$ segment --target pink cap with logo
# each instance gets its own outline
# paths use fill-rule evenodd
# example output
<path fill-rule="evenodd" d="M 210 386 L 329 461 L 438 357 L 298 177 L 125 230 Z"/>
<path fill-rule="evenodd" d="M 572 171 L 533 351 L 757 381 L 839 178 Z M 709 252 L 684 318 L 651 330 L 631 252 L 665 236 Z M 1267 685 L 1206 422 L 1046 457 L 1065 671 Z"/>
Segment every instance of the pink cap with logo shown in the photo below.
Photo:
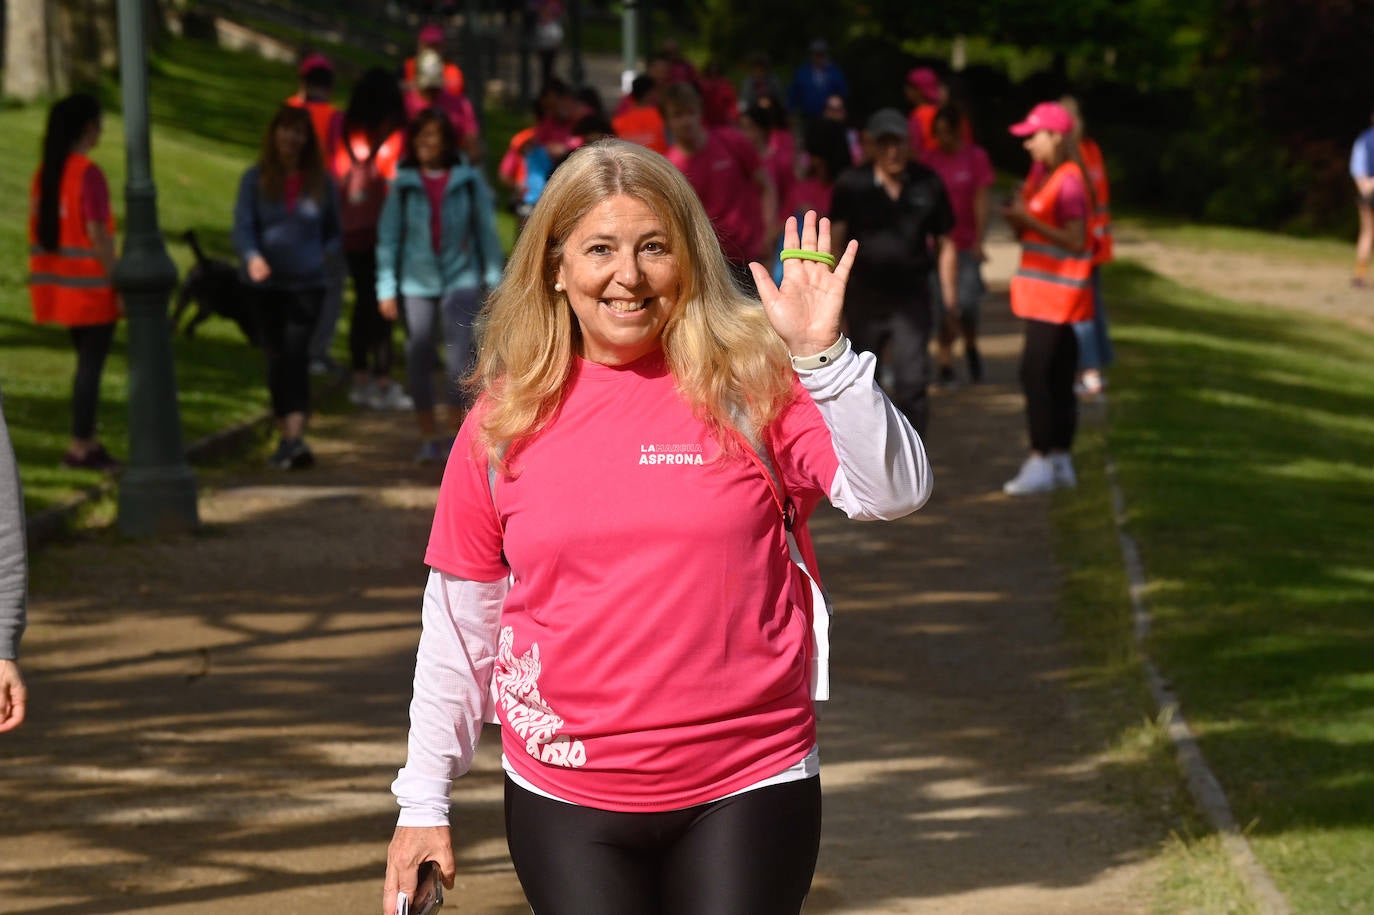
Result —
<path fill-rule="evenodd" d="M 1057 103 L 1045 102 L 1036 105 L 1024 120 L 1010 127 L 1010 133 L 1017 136 L 1026 137 L 1043 130 L 1066 134 L 1072 133 L 1074 126 L 1074 118 L 1065 108 Z"/>

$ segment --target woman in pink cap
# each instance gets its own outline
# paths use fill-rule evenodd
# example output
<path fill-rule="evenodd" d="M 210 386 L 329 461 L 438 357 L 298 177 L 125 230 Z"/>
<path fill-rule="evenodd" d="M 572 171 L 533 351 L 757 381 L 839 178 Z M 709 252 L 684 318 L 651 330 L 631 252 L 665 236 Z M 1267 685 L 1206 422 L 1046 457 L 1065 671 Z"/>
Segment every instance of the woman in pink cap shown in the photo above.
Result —
<path fill-rule="evenodd" d="M 1074 118 L 1058 103 L 1043 103 L 1035 106 L 1025 119 L 1009 128 L 1014 135 L 1025 138 L 1023 145 L 1039 167 L 1040 179 L 1028 181 L 1020 195 L 1001 211 L 1022 242 L 1021 264 L 1011 283 L 1012 312 L 1025 320 L 1025 337 L 1020 374 L 1025 394 L 1031 451 L 1017 475 L 1003 486 L 1004 492 L 1017 496 L 1076 486 L 1076 477 L 1070 456 L 1076 425 L 1077 406 L 1074 388 L 1078 359 L 1078 346 L 1073 323 L 1092 319 L 1092 240 L 1087 228 L 1093 208 L 1092 192 L 1073 141 Z"/>

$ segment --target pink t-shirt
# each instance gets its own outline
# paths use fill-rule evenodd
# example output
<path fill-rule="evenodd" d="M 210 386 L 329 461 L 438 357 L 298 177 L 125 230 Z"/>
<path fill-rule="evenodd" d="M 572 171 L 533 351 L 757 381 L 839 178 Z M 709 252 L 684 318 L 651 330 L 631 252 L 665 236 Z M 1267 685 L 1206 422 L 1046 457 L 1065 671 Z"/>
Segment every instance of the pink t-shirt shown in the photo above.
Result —
<path fill-rule="evenodd" d="M 698 195 L 713 224 L 727 259 L 742 263 L 760 257 L 764 228 L 760 196 L 755 176 L 763 164 L 759 153 L 742 133 L 732 127 L 708 128 L 706 144 L 691 156 L 675 145 L 669 149 L 668 157 L 686 176 Z"/>
<path fill-rule="evenodd" d="M 784 216 L 803 214 L 808 210 L 815 210 L 819 216 L 828 216 L 833 195 L 833 184 L 825 183 L 815 178 L 804 178 L 795 182 L 790 189 L 784 205 Z"/>
<path fill-rule="evenodd" d="M 82 216 L 86 221 L 105 225 L 110 216 L 111 204 L 108 184 L 102 170 L 93 163 L 85 171 L 82 181 Z"/>
<path fill-rule="evenodd" d="M 1076 220 L 1086 220 L 1090 212 L 1089 200 L 1086 187 L 1080 173 L 1071 173 L 1061 183 L 1056 201 L 1055 214 L 1060 225 Z M 1033 164 L 1027 178 L 1026 187 L 1031 188 L 1040 188 L 1048 178 L 1047 169 L 1038 162 Z"/>
<path fill-rule="evenodd" d="M 304 179 L 300 172 L 292 172 L 283 177 L 283 199 L 285 207 L 288 213 L 294 212 L 302 192 Z"/>
<path fill-rule="evenodd" d="M 472 449 L 482 405 L 465 421 L 446 469 L 425 562 L 433 568 L 470 580 L 495 581 L 513 572 L 513 584 L 502 611 L 494 682 L 504 751 L 514 771 L 540 789 L 575 803 L 611 810 L 671 810 L 699 804 L 737 791 L 799 762 L 816 742 L 810 683 L 811 640 L 809 587 L 789 561 L 786 540 L 769 482 L 748 451 L 728 457 L 679 394 L 660 352 L 613 368 L 577 359 L 564 401 L 548 427 L 508 455 L 515 477 L 497 477 L 493 507 L 485 455 Z M 769 430 L 773 456 L 803 517 L 828 490 L 839 467 L 829 434 L 811 397 L 797 384 L 797 399 Z"/>
<path fill-rule="evenodd" d="M 955 227 L 950 235 L 957 248 L 962 251 L 972 249 L 978 242 L 975 209 L 975 198 L 978 190 L 991 186 L 995 180 L 995 175 L 986 152 L 977 145 L 964 145 L 957 153 L 949 154 L 937 147 L 926 150 L 921 157 L 923 162 L 940 176 L 950 199 L 955 218 Z"/>
<path fill-rule="evenodd" d="M 450 173 L 448 169 L 435 172 L 421 171 L 421 180 L 427 195 L 430 206 L 430 225 L 432 248 L 435 253 L 440 252 L 442 237 L 442 208 L 444 196 L 449 182 Z"/>

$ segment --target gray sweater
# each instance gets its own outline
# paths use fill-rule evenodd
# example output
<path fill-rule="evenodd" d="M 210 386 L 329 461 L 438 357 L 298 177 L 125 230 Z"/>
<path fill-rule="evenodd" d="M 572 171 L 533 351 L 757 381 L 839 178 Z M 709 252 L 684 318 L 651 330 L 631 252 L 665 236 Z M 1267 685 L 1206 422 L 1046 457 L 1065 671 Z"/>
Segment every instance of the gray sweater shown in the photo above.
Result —
<path fill-rule="evenodd" d="M 20 639 L 25 628 L 27 579 L 26 536 L 22 492 L 15 458 L 3 412 L 3 396 L 0 394 L 0 659 L 17 659 Z"/>

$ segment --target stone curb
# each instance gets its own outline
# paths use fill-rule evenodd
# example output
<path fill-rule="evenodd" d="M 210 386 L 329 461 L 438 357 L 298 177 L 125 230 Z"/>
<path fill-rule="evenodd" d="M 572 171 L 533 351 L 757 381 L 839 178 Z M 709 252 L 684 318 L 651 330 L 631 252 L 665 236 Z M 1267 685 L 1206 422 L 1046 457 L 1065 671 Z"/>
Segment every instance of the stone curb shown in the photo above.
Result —
<path fill-rule="evenodd" d="M 1201 749 L 1182 712 L 1180 698 L 1148 654 L 1148 643 L 1152 626 L 1152 618 L 1146 598 L 1147 580 L 1138 545 L 1128 530 L 1124 495 L 1113 458 L 1108 454 L 1104 463 L 1111 496 L 1112 512 L 1128 582 L 1133 615 L 1134 640 L 1139 651 L 1159 720 L 1167 722 L 1167 733 L 1175 748 L 1178 764 L 1184 775 L 1193 799 L 1222 840 L 1225 849 L 1253 896 L 1262 915 L 1292 915 L 1289 904 L 1255 854 L 1243 831 L 1239 828 L 1224 790 L 1202 753 Z"/>

